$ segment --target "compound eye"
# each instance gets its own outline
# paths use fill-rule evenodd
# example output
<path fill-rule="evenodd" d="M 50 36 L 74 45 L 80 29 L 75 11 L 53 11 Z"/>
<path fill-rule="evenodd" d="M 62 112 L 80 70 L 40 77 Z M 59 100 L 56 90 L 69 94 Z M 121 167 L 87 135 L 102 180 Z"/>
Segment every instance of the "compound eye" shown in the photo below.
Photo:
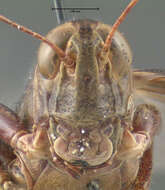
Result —
<path fill-rule="evenodd" d="M 126 75 L 125 74 L 129 72 L 128 69 L 132 62 L 132 55 L 131 50 L 127 42 L 123 36 L 123 35 L 116 31 L 113 37 L 112 43 L 109 51 L 110 53 L 110 61 L 111 59 L 113 73 L 114 73 L 119 77 L 117 78 L 122 78 Z M 110 26 L 103 24 L 99 24 L 97 28 L 97 32 L 99 33 L 105 43 L 107 36 L 111 30 L 111 26 Z"/>
<path fill-rule="evenodd" d="M 39 70 L 42 76 L 47 79 L 51 79 L 55 78 L 58 72 L 59 72 L 60 62 L 61 61 L 54 50 L 46 44 L 42 42 L 38 52 L 38 62 Z M 61 25 L 58 27 L 49 32 L 47 36 L 46 37 L 47 39 L 56 45 L 64 51 L 65 51 L 68 42 L 70 38 L 73 34 L 75 31 L 75 29 L 70 22 L 65 24 Z"/>
<path fill-rule="evenodd" d="M 44 54 L 40 57 L 38 57 L 39 61 L 38 60 L 39 64 L 38 63 L 39 67 L 39 70 L 42 76 L 47 79 L 51 79 L 55 78 L 59 70 L 60 62 L 59 57 L 58 59 L 57 55 L 46 55 L 46 52 L 44 56 Z M 42 57 L 45 56 L 44 58 Z"/>

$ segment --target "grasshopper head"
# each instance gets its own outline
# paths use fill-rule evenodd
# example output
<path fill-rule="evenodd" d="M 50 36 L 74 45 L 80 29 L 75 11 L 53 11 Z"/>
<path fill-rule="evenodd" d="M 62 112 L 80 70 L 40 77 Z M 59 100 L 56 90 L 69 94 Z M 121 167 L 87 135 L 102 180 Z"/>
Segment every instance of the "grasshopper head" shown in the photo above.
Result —
<path fill-rule="evenodd" d="M 62 158 L 67 161 L 77 164 L 90 165 L 98 165 L 103 163 L 109 159 L 116 151 L 122 137 L 123 125 L 123 118 L 129 114 L 128 105 L 129 99 L 132 93 L 132 79 L 130 65 L 132 61 L 131 52 L 127 43 L 120 33 L 116 32 L 112 41 L 111 48 L 106 52 L 102 51 L 106 38 L 112 27 L 98 22 L 86 20 L 81 20 L 67 23 L 60 26 L 48 34 L 47 38 L 55 43 L 65 51 L 66 55 L 70 57 L 73 61 L 70 66 L 65 59 L 60 59 L 46 44 L 42 44 L 39 51 L 39 70 L 42 77 L 47 79 L 47 84 L 51 84 L 49 89 L 48 108 L 49 113 L 53 118 L 55 122 L 52 126 L 51 135 L 53 139 L 55 152 Z"/>

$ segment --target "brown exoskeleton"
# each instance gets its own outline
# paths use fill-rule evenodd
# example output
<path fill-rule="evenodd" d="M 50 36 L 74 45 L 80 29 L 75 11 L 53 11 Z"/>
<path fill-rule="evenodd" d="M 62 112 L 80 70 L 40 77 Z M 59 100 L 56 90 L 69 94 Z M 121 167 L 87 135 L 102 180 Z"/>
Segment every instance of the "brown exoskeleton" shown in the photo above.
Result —
<path fill-rule="evenodd" d="M 129 46 L 124 38 L 116 29 L 130 9 L 136 4 L 137 0 L 132 0 L 128 6 L 116 22 L 112 27 L 99 22 L 88 20 L 72 21 L 59 26 L 51 31 L 45 38 L 11 21 L 0 15 L 0 20 L 10 24 L 25 32 L 29 33 L 45 42 L 41 44 L 38 54 L 38 63 L 35 69 L 33 78 L 29 84 L 24 97 L 16 113 L 12 111 L 4 105 L 0 104 L 0 135 L 1 139 L 0 154 L 0 188 L 4 190 L 122 190 L 148 190 L 151 176 L 152 162 L 152 146 L 155 135 L 160 125 L 160 114 L 154 106 L 147 104 L 142 104 L 134 107 L 134 92 L 150 92 L 151 97 L 156 93 L 163 94 L 164 90 L 161 84 L 164 79 L 160 74 L 154 72 L 136 71 L 133 72 L 131 67 L 132 57 Z"/>

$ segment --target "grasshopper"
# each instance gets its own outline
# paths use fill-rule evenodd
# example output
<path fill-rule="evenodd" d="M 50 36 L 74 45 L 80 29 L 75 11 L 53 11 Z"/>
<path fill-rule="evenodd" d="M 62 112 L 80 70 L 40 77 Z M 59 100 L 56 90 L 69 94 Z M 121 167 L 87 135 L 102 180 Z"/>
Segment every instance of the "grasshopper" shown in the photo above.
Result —
<path fill-rule="evenodd" d="M 164 93 L 164 78 L 163 74 L 153 71 L 149 71 L 133 70 L 131 66 L 132 60 L 132 56 L 130 48 L 126 40 L 117 30 L 117 28 L 138 0 L 132 0 L 112 27 L 97 21 L 87 20 L 79 20 L 68 22 L 57 27 L 51 31 L 44 37 L 0 15 L 0 20 L 8 24 L 41 40 L 42 41 L 38 53 L 38 62 L 34 70 L 33 79 L 29 82 L 24 96 L 18 108 L 14 111 L 0 103 L 0 185 L 2 190 L 108 190 L 148 190 L 150 185 L 152 166 L 152 149 L 154 138 L 160 126 L 161 120 L 160 114 L 156 107 L 150 104 L 143 104 L 135 105 L 136 101 L 136 94 L 141 94 L 161 100 Z"/>

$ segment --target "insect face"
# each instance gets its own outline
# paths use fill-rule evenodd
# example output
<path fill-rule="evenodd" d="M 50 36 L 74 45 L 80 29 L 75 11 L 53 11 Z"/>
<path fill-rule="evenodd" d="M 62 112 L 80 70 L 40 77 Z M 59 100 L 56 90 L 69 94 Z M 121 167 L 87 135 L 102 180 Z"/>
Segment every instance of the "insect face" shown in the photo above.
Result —
<path fill-rule="evenodd" d="M 128 106 L 128 102 L 132 92 L 131 73 L 130 66 L 132 59 L 131 52 L 127 43 L 120 33 L 116 32 L 111 48 L 104 56 L 100 53 L 103 47 L 106 37 L 111 29 L 111 27 L 98 22 L 85 20 L 67 23 L 56 28 L 47 35 L 47 38 L 52 41 L 65 51 L 65 53 L 73 59 L 73 65 L 68 67 L 67 62 L 60 60 L 53 51 L 44 42 L 39 49 L 39 70 L 41 79 L 48 81 L 42 84 L 43 89 L 45 84 L 45 90 L 49 85 L 49 94 L 48 109 L 50 114 L 57 123 L 54 125 L 53 134 L 49 135 L 57 138 L 53 140 L 55 152 L 63 159 L 73 163 L 85 163 L 88 165 L 98 165 L 103 163 L 109 159 L 116 151 L 118 145 L 122 137 L 122 133 L 121 122 L 123 122 L 123 117 L 129 113 Z M 120 134 L 117 139 L 117 134 Z"/>
<path fill-rule="evenodd" d="M 90 189 L 100 190 L 143 189 L 148 190 L 150 180 L 152 164 L 152 146 L 155 134 L 156 134 L 160 125 L 160 116 L 159 112 L 153 105 L 143 104 L 134 107 L 134 92 L 154 90 L 158 93 L 164 92 L 161 75 L 154 72 L 133 71 L 131 67 L 132 59 L 132 55 L 129 46 L 123 36 L 116 30 L 131 8 L 136 4 L 138 0 L 132 0 L 112 27 L 103 23 L 87 19 L 68 22 L 57 27 L 48 33 L 46 38 L 30 30 L 11 21 L 2 15 L 0 15 L 0 20 L 13 26 L 20 30 L 29 34 L 43 41 L 38 52 L 38 62 L 34 70 L 34 74 L 29 83 L 24 96 L 16 113 L 12 111 L 4 105 L 0 104 L 0 115 L 1 119 L 0 132 L 0 140 L 1 146 L 1 140 L 7 144 L 3 149 L 0 149 L 0 155 L 7 163 L 3 164 L 0 159 L 0 178 L 2 179 L 0 185 L 4 189 L 10 185 L 12 189 L 25 189 L 44 190 L 51 189 L 78 190 Z M 15 150 L 14 152 L 17 158 L 13 162 L 13 158 L 3 154 L 5 149 L 12 152 L 9 146 Z"/>

